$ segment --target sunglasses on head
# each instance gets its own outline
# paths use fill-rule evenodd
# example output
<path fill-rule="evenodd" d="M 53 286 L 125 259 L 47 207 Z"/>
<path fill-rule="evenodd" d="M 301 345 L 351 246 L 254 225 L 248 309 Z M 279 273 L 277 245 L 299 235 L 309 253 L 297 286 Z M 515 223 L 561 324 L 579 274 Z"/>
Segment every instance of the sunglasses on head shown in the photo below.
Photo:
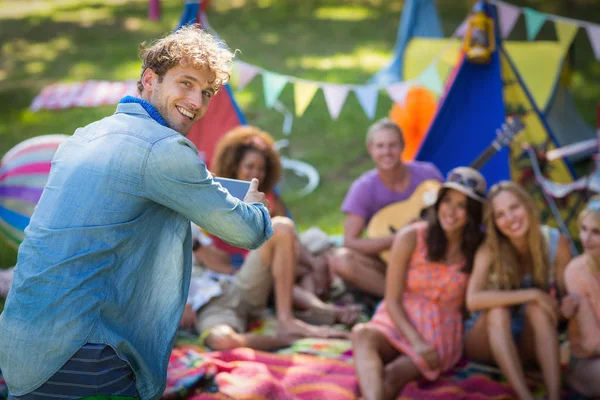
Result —
<path fill-rule="evenodd" d="M 471 177 L 466 177 L 458 172 L 453 172 L 448 176 L 447 181 L 450 182 L 457 183 L 461 185 L 469 188 L 473 190 L 476 195 L 480 197 L 485 197 L 485 193 L 482 192 L 479 187 L 480 183 L 478 179 Z"/>

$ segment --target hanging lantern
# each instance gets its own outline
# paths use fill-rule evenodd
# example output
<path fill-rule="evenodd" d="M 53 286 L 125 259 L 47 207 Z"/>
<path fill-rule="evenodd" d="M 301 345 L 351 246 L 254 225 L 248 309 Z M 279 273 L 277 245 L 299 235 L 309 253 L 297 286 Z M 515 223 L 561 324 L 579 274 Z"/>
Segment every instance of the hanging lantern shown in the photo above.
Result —
<path fill-rule="evenodd" d="M 463 49 L 469 61 L 474 63 L 481 64 L 488 63 L 495 49 L 495 42 L 494 23 L 493 19 L 489 17 L 486 11 L 487 7 L 484 1 L 479 1 L 474 5 L 472 15 L 469 17 L 468 22 L 467 30 L 464 38 Z"/>

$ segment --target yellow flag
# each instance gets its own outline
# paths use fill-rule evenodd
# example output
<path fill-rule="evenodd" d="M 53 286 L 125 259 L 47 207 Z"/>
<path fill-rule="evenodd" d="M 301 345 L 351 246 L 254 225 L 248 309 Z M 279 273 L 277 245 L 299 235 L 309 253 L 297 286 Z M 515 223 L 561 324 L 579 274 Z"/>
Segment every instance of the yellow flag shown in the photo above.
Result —
<path fill-rule="evenodd" d="M 294 98 L 295 102 L 295 110 L 298 117 L 302 116 L 302 115 L 312 100 L 319 86 L 311 82 L 297 81 L 295 84 Z"/>
<path fill-rule="evenodd" d="M 580 26 L 560 21 L 555 21 L 555 27 L 556 32 L 559 42 L 565 47 L 565 51 L 570 45 Z"/>

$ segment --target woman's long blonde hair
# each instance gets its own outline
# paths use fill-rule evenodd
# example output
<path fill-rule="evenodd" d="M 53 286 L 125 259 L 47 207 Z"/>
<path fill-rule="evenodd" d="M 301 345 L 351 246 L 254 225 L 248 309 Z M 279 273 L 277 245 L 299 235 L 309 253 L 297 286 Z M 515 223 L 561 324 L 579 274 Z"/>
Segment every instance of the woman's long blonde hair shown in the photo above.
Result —
<path fill-rule="evenodd" d="M 518 288 L 521 284 L 526 271 L 525 267 L 530 266 L 533 272 L 532 276 L 535 286 L 541 289 L 548 289 L 550 265 L 548 245 L 542 235 L 539 214 L 533 199 L 523 187 L 511 181 L 503 181 L 493 185 L 488 194 L 488 205 L 485 216 L 485 222 L 487 234 L 485 242 L 490 251 L 492 260 L 489 283 L 492 288 L 509 290 Z M 494 197 L 505 191 L 510 192 L 524 205 L 529 217 L 529 228 L 526 234 L 528 246 L 528 258 L 519 257 L 517 250 L 506 236 L 500 232 L 495 223 L 493 204 Z"/>
<path fill-rule="evenodd" d="M 600 228 L 600 195 L 594 195 L 589 199 L 585 209 L 581 211 L 578 217 L 578 226 L 589 216 L 593 216 L 595 222 Z M 600 273 L 600 266 L 589 254 L 586 258 L 586 262 L 592 273 Z"/>

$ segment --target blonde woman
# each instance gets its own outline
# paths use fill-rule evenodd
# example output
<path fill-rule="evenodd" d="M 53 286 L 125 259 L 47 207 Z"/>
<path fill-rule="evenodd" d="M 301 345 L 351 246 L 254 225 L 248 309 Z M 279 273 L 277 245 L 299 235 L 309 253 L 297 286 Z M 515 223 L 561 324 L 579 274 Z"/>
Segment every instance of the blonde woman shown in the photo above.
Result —
<path fill-rule="evenodd" d="M 571 317 L 569 324 L 569 340 L 571 347 L 572 358 L 567 373 L 567 381 L 572 388 L 586 397 L 595 398 L 600 397 L 600 334 L 600 196 L 594 196 L 579 216 L 579 236 L 583 247 L 584 253 L 570 262 L 566 267 L 565 278 L 569 298 L 576 306 L 575 310 L 567 305 L 568 301 L 563 302 L 563 314 Z"/>
<path fill-rule="evenodd" d="M 522 399 L 534 399 L 525 381 L 524 366 L 536 363 L 541 369 L 548 392 L 548 399 L 559 399 L 560 383 L 559 346 L 557 324 L 560 316 L 558 298 L 564 291 L 563 271 L 566 265 L 572 258 L 568 240 L 555 229 L 540 225 L 540 220 L 534 201 L 524 189 L 514 182 L 504 181 L 493 186 L 488 193 L 488 207 L 485 218 L 487 235 L 484 243 L 476 254 L 473 270 L 467 290 L 466 305 L 472 316 L 465 324 L 465 350 L 469 358 L 478 361 L 498 365 L 517 394 Z"/>

